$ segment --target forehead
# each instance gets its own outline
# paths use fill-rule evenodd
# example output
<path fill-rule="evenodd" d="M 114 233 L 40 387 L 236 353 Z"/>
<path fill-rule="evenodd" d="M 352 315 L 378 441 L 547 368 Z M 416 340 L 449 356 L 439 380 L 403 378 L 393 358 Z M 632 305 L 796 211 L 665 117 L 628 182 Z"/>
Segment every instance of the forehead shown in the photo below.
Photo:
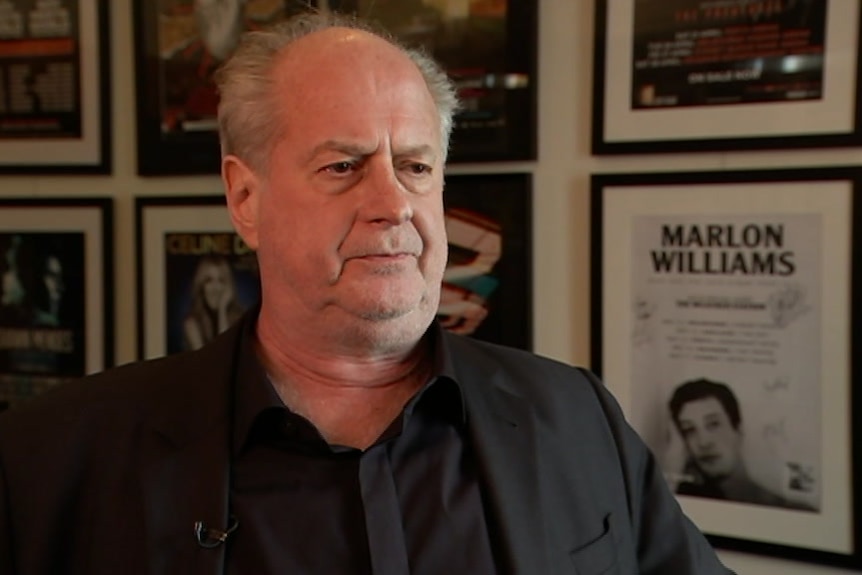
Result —
<path fill-rule="evenodd" d="M 719 417 L 724 419 L 728 419 L 727 413 L 719 400 L 714 397 L 706 397 L 685 403 L 680 410 L 678 418 L 681 421 L 697 421 L 711 417 Z"/>
<path fill-rule="evenodd" d="M 363 31 L 344 28 L 332 28 L 313 33 L 294 42 L 279 55 L 273 70 L 275 93 L 279 106 L 291 121 L 312 119 L 323 116 L 349 120 L 357 115 L 420 116 L 436 117 L 436 107 L 422 75 L 412 60 L 400 50 L 383 39 Z"/>

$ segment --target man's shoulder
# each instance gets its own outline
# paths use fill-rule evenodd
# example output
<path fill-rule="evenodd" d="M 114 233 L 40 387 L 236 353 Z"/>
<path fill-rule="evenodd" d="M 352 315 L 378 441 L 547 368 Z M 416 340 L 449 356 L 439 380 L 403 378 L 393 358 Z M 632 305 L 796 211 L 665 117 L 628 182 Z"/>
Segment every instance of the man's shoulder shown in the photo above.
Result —
<path fill-rule="evenodd" d="M 487 361 L 491 364 L 504 368 L 510 373 L 533 373 L 538 369 L 541 373 L 545 373 L 569 377 L 581 377 L 585 369 L 531 351 L 493 343 L 454 334 L 446 334 L 447 344 L 456 362 Z"/>
<path fill-rule="evenodd" d="M 202 380 L 210 380 L 209 390 L 220 384 L 213 380 L 229 377 L 229 370 L 221 368 L 227 360 L 217 360 L 210 349 L 204 348 L 202 350 L 131 362 L 61 384 L 52 390 L 16 406 L 0 415 L 0 436 L 39 425 L 49 430 L 96 419 L 110 419 L 120 425 L 124 422 L 130 425 L 155 413 L 170 409 L 172 405 L 194 403 L 194 396 L 206 392 L 207 386 Z"/>
<path fill-rule="evenodd" d="M 456 374 L 464 377 L 471 386 L 474 380 L 479 380 L 479 388 L 492 381 L 525 399 L 542 402 L 556 402 L 563 398 L 569 402 L 582 400 L 585 393 L 595 399 L 597 390 L 602 395 L 603 384 L 588 369 L 572 365 L 559 360 L 537 354 L 533 352 L 450 334 L 446 336 L 447 344 Z"/>

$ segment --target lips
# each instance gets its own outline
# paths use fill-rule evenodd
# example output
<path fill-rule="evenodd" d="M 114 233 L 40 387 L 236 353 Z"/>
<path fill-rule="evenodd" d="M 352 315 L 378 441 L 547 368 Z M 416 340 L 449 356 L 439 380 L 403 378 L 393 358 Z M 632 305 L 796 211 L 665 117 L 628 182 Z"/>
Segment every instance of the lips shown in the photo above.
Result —
<path fill-rule="evenodd" d="M 375 260 L 373 259 L 390 260 L 405 258 L 409 257 L 418 258 L 417 254 L 405 252 L 371 252 L 373 253 L 360 254 L 351 256 L 345 259 L 345 261 L 356 259 Z"/>
<path fill-rule="evenodd" d="M 720 456 L 716 455 L 704 455 L 697 458 L 700 463 L 706 465 L 710 465 L 714 464 L 720 460 Z"/>

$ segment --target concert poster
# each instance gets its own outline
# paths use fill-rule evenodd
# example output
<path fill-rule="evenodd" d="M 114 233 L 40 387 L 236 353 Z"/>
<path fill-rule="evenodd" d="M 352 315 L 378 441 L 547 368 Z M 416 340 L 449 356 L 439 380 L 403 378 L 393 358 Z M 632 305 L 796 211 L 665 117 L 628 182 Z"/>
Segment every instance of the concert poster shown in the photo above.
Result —
<path fill-rule="evenodd" d="M 105 173 L 110 170 L 111 156 L 109 131 L 110 117 L 110 70 L 108 52 L 108 3 L 101 0 L 5 0 L 0 3 L 0 172 L 17 174 L 46 173 Z"/>
<path fill-rule="evenodd" d="M 823 94 L 827 9 L 839 9 L 840 5 L 824 0 L 759 0 L 751 2 L 692 0 L 636 0 L 634 14 L 632 109 L 645 109 L 660 107 L 708 106 L 821 99 Z"/>
<path fill-rule="evenodd" d="M 166 320 L 165 318 L 167 353 L 197 349 L 233 324 L 243 312 L 259 299 L 259 277 L 256 256 L 235 232 L 211 232 L 165 233 L 164 238 Z"/>
<path fill-rule="evenodd" d="M 15 0 L 0 3 L 0 138 L 80 138 L 82 133 L 80 50 L 80 33 L 77 0 L 42 2 L 35 0 Z"/>
<path fill-rule="evenodd" d="M 598 154 L 644 153 L 675 153 L 853 146 L 858 145 L 862 128 L 859 67 L 862 50 L 859 0 L 680 0 L 597 0 L 595 29 L 592 150 Z"/>
<path fill-rule="evenodd" d="M 0 232 L 0 276 L 2 280 L 2 295 L 0 299 L 0 404 L 7 407 L 41 393 L 64 381 L 85 375 L 86 365 L 86 337 L 84 258 L 84 232 L 7 232 Z"/>
<path fill-rule="evenodd" d="M 632 221 L 632 279 L 634 324 L 632 334 L 632 417 L 652 450 L 659 456 L 665 476 L 671 485 L 694 496 L 816 511 L 820 500 L 821 391 L 820 386 L 821 222 L 818 214 L 784 214 L 779 212 L 751 215 L 740 213 L 641 216 Z M 693 410 L 672 413 L 671 398 L 689 382 L 691 398 L 710 391 L 702 382 L 729 390 L 728 444 L 701 433 L 699 415 Z M 747 491 L 723 490 L 709 479 L 731 473 L 732 458 L 740 458 L 740 480 L 745 480 Z M 693 407 L 710 406 L 707 399 L 693 399 Z M 680 424 L 691 411 L 691 430 Z"/>
<path fill-rule="evenodd" d="M 852 509 L 854 464 L 850 456 L 855 431 L 850 414 L 854 345 L 850 335 L 851 317 L 853 221 L 859 216 L 852 203 L 859 175 L 853 170 L 799 169 L 661 174 L 596 175 L 593 179 L 593 291 L 596 302 L 592 367 L 615 394 L 630 423 L 654 454 L 656 464 L 684 510 L 701 530 L 731 548 L 775 549 L 775 545 L 816 553 L 850 553 L 853 549 Z"/>

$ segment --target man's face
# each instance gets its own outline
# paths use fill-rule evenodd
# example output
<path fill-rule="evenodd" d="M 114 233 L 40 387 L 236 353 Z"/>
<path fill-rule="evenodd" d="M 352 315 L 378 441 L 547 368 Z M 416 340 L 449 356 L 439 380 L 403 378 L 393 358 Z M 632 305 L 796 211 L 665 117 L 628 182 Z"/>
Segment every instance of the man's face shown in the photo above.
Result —
<path fill-rule="evenodd" d="M 289 48 L 287 56 L 275 66 L 275 91 L 279 139 L 272 150 L 259 201 L 256 239 L 265 305 L 277 305 L 281 320 L 296 320 L 300 329 L 320 329 L 333 335 L 357 331 L 384 344 L 419 338 L 436 313 L 447 248 L 442 202 L 443 158 L 437 110 L 421 76 L 409 60 L 382 41 L 357 32 L 334 29 L 310 35 Z"/>
<path fill-rule="evenodd" d="M 719 400 L 713 397 L 709 397 L 685 403 L 677 415 L 678 425 L 688 452 L 697 466 L 709 480 L 721 480 L 731 475 L 739 465 L 742 442 L 742 433 L 733 427 L 728 415 Z"/>

